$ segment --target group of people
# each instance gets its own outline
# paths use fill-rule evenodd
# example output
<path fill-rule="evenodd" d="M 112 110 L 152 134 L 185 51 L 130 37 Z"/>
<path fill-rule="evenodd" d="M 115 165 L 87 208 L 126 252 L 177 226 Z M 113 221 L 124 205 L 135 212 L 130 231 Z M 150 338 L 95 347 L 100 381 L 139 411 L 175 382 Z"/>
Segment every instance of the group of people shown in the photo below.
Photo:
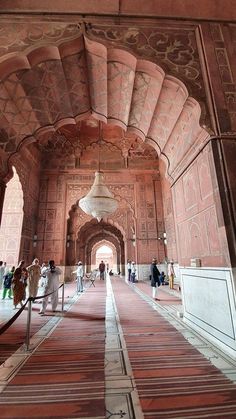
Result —
<path fill-rule="evenodd" d="M 134 261 L 128 260 L 127 263 L 128 279 L 129 282 L 134 283 L 136 279 L 136 266 Z"/>
<path fill-rule="evenodd" d="M 174 273 L 173 262 L 170 262 L 170 263 L 168 267 L 168 275 L 169 281 L 167 281 L 164 271 L 160 272 L 157 266 L 157 259 L 153 258 L 150 268 L 150 276 L 152 291 L 152 295 L 154 299 L 160 301 L 157 297 L 158 291 L 158 287 L 161 285 L 169 285 L 171 290 L 174 286 L 174 278 L 175 274 Z M 128 260 L 127 263 L 128 281 L 132 283 L 136 282 L 136 270 L 135 261 L 131 262 L 131 260 Z"/>
<path fill-rule="evenodd" d="M 5 268 L 5 271 L 2 270 L 1 284 L 3 289 L 2 294 L 3 301 L 8 293 L 8 298 L 13 299 L 14 308 L 17 309 L 17 305 L 23 306 L 23 303 L 26 299 L 26 290 L 28 286 L 28 296 L 33 298 L 37 297 L 40 279 L 43 278 L 44 292 L 41 308 L 39 314 L 43 315 L 45 312 L 49 298 L 48 294 L 50 294 L 52 309 L 55 313 L 58 303 L 58 299 L 59 277 L 62 272 L 60 268 L 56 267 L 54 261 L 50 260 L 46 266 L 45 262 L 41 267 L 37 258 L 35 258 L 32 263 L 32 264 L 27 267 L 25 265 L 25 261 L 21 260 L 16 268 L 14 266 L 11 268 Z M 0 260 L 0 276 L 1 274 L 1 268 L 3 264 Z"/>
<path fill-rule="evenodd" d="M 166 276 L 164 272 L 160 272 L 157 266 L 157 259 L 153 257 L 152 263 L 150 269 L 150 276 L 152 291 L 152 295 L 154 299 L 159 301 L 159 298 L 157 298 L 158 288 L 161 285 L 169 285 L 170 289 L 174 289 L 174 279 L 175 275 L 174 270 L 174 262 L 170 262 L 168 266 L 168 281 L 166 280 Z"/>

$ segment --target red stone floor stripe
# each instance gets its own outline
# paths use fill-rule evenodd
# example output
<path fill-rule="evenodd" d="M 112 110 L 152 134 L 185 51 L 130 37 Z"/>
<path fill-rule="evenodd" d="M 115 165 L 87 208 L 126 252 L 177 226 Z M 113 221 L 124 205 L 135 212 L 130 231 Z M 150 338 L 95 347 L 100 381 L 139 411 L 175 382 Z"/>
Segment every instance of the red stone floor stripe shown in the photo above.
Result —
<path fill-rule="evenodd" d="M 113 278 L 112 285 L 116 304 L 133 373 L 145 419 L 180 418 L 236 418 L 236 386 L 228 379 L 201 354 L 163 317 L 145 301 L 126 283 L 119 278 Z"/>
<path fill-rule="evenodd" d="M 105 383 L 104 370 L 105 348 L 105 320 L 106 298 L 106 285 L 99 282 L 95 288 L 89 288 L 70 309 L 52 333 L 43 342 L 32 355 L 6 388 L 0 396 L 0 418 L 15 419 L 37 419 L 48 418 L 52 419 L 87 418 L 101 419 L 105 417 Z"/>

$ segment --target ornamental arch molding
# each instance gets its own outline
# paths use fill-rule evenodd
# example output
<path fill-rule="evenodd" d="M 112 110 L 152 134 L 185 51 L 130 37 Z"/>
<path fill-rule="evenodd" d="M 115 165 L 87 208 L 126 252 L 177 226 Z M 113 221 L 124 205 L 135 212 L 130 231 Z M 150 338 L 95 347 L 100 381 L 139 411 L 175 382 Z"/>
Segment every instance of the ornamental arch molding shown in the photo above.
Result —
<path fill-rule="evenodd" d="M 52 133 L 66 125 L 74 125 L 91 115 L 107 124 L 117 125 L 125 131 L 133 133 L 149 143 L 157 150 L 160 157 L 164 156 L 168 163 L 168 174 L 173 178 L 177 177 L 182 166 L 186 166 L 199 151 L 211 135 L 199 125 L 199 120 L 201 111 L 199 103 L 189 95 L 186 86 L 178 79 L 164 72 L 161 67 L 150 61 L 137 58 L 129 52 L 121 49 L 107 46 L 82 35 L 75 39 L 56 45 L 41 46 L 30 51 L 7 58 L 0 63 L 0 100 L 1 122 L 0 136 L 1 158 L 1 177 L 6 176 L 13 157 L 23 146 L 33 142 L 47 142 Z"/>

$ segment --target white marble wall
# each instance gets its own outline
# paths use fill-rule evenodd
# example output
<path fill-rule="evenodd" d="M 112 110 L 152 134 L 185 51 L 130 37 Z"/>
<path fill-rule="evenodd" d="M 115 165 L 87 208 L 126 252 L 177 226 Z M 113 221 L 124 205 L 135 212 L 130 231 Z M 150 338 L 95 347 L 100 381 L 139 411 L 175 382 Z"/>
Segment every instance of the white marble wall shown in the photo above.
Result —
<path fill-rule="evenodd" d="M 183 301 L 184 317 L 184 321 L 199 332 L 208 339 L 225 351 L 236 357 L 236 305 L 235 290 L 232 271 L 227 268 L 186 268 L 180 267 L 181 279 L 181 286 Z"/>
<path fill-rule="evenodd" d="M 150 260 L 150 264 L 138 264 L 140 265 L 136 266 L 137 268 L 137 276 L 139 280 L 145 280 L 145 281 L 149 280 L 150 270 L 151 261 Z M 163 263 L 164 264 L 158 264 L 157 266 L 160 272 L 163 271 L 164 271 L 167 276 L 167 264 Z"/>

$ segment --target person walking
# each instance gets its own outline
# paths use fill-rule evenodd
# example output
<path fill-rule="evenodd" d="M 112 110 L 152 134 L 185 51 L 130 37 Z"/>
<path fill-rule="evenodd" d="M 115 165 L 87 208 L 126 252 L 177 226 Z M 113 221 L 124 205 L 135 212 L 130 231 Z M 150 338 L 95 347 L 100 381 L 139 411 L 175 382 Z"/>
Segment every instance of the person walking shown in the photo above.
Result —
<path fill-rule="evenodd" d="M 174 263 L 172 260 L 168 265 L 168 271 L 169 287 L 170 289 L 174 289 L 174 280 L 175 276 L 174 267 Z"/>
<path fill-rule="evenodd" d="M 103 259 L 99 265 L 100 279 L 100 280 L 104 280 L 105 278 L 105 262 L 104 264 Z"/>
<path fill-rule="evenodd" d="M 132 261 L 131 266 L 131 279 L 130 279 L 132 283 L 135 283 L 136 272 L 136 268 L 135 263 L 136 262 Z"/>
<path fill-rule="evenodd" d="M 26 268 L 28 272 L 29 276 L 29 297 L 33 297 L 34 299 L 37 295 L 38 291 L 39 280 L 41 275 L 41 268 L 39 264 L 39 260 L 37 259 L 38 258 L 34 259 L 31 265 Z"/>
<path fill-rule="evenodd" d="M 128 281 L 131 281 L 131 275 L 132 265 L 130 260 L 128 260 L 127 263 L 127 267 L 128 277 Z"/>
<path fill-rule="evenodd" d="M 150 267 L 151 281 L 152 292 L 152 296 L 155 300 L 160 301 L 157 297 L 157 292 L 158 288 L 160 285 L 160 279 L 159 281 L 160 272 L 157 267 L 157 260 L 154 258 L 153 257 L 152 263 Z"/>
<path fill-rule="evenodd" d="M 13 303 L 16 310 L 18 304 L 20 303 L 21 306 L 23 306 L 23 302 L 22 302 L 25 298 L 25 292 L 27 276 L 27 272 L 25 268 L 24 267 L 25 261 L 21 260 L 18 265 L 14 272 L 13 277 L 12 283 L 13 295 Z"/>
<path fill-rule="evenodd" d="M 13 276 L 15 268 L 14 265 L 9 272 L 9 269 L 8 272 L 5 273 L 3 281 L 3 289 L 2 300 L 4 300 L 8 291 L 8 298 L 11 299 L 12 299 L 11 293 L 12 295 L 12 288 L 11 290 Z"/>
<path fill-rule="evenodd" d="M 49 298 L 51 299 L 52 311 L 55 312 L 58 304 L 58 295 L 59 281 L 59 277 L 62 272 L 60 268 L 55 266 L 55 264 L 54 260 L 49 260 L 48 267 L 43 268 L 42 274 L 45 275 L 45 284 L 44 293 L 45 297 L 43 299 L 41 308 L 39 312 L 39 314 L 44 315 L 46 310 Z M 49 293 L 53 293 L 49 296 L 46 294 L 51 294 Z"/>
<path fill-rule="evenodd" d="M 84 269 L 83 265 L 81 261 L 79 261 L 77 270 L 72 272 L 73 274 L 76 273 L 77 287 L 77 293 L 83 292 L 84 290 L 83 285 Z"/>

